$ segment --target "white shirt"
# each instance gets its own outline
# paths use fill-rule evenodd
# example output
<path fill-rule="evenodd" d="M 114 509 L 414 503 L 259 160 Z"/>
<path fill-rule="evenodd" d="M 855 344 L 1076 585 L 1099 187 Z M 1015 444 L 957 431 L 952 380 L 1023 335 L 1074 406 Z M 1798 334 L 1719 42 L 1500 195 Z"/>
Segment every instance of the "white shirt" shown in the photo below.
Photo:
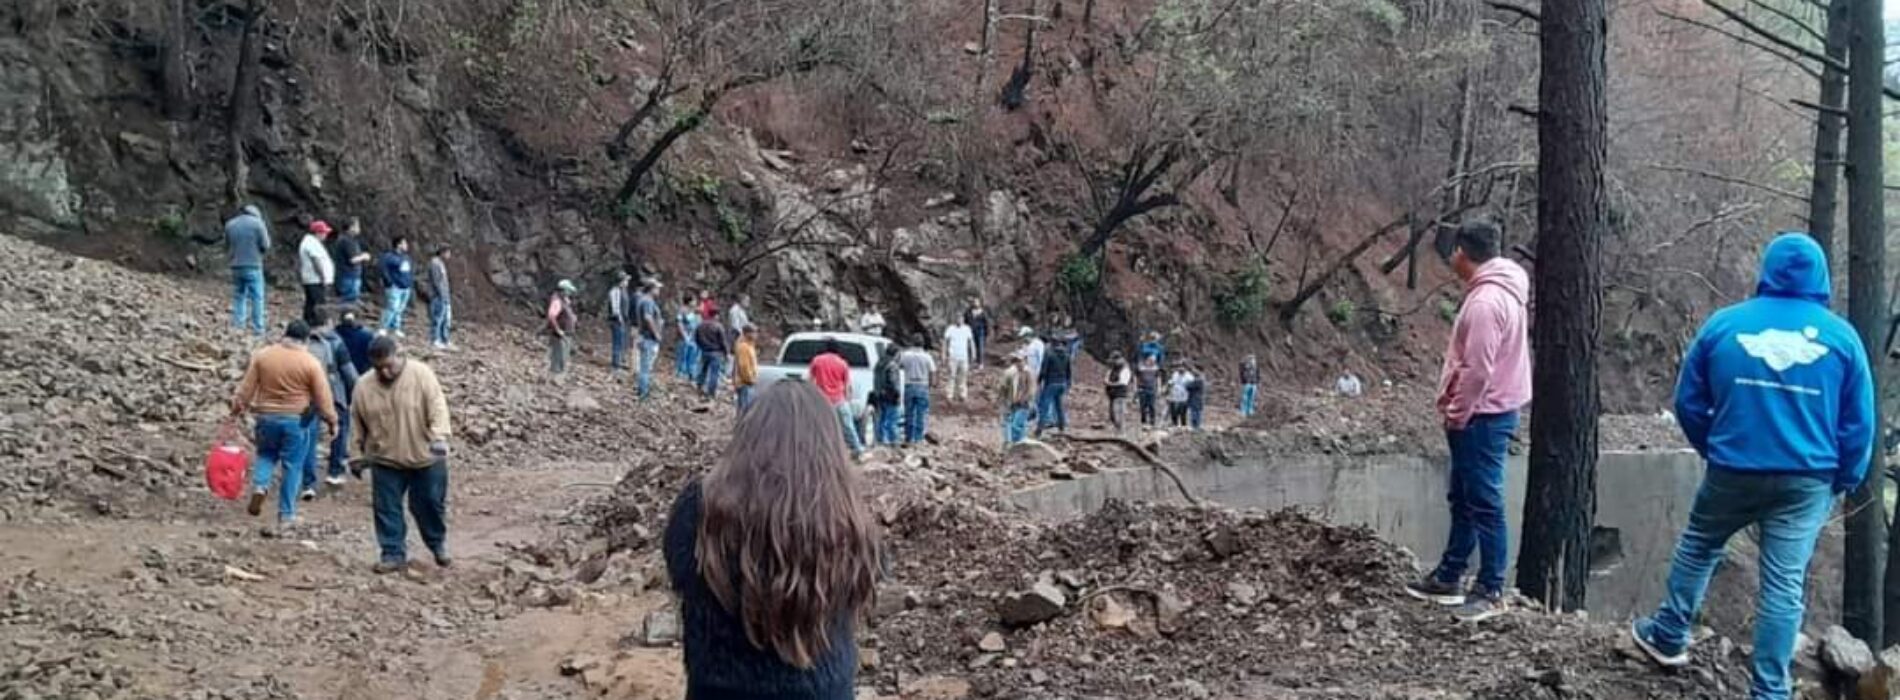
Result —
<path fill-rule="evenodd" d="M 618 324 L 625 324 L 628 319 L 627 289 L 617 285 L 610 292 L 610 311 L 612 320 Z"/>
<path fill-rule="evenodd" d="M 959 323 L 950 326 L 945 333 L 946 352 L 951 362 L 968 362 L 972 360 L 975 350 L 973 330 L 967 325 Z"/>
<path fill-rule="evenodd" d="M 1041 369 L 1046 349 L 1045 343 L 1039 338 L 1035 338 L 1018 353 L 1025 358 L 1025 364 L 1032 379 L 1039 379 Z"/>
<path fill-rule="evenodd" d="M 303 284 L 313 284 L 330 285 L 334 283 L 335 273 L 333 260 L 319 237 L 313 233 L 306 233 L 299 246 L 299 255 L 300 277 Z"/>
<path fill-rule="evenodd" d="M 1357 397 L 1362 395 L 1363 389 L 1360 379 L 1350 372 L 1339 377 L 1335 387 L 1338 394 L 1349 397 Z"/>
<path fill-rule="evenodd" d="M 1188 387 L 1193 378 L 1191 374 L 1185 371 L 1176 371 L 1169 381 L 1169 389 L 1168 400 L 1172 403 L 1185 403 L 1189 401 L 1190 395 Z"/>
<path fill-rule="evenodd" d="M 742 305 L 734 304 L 729 311 L 729 330 L 735 334 L 740 332 L 750 326 L 749 315 L 746 309 Z"/>
<path fill-rule="evenodd" d="M 1108 383 L 1111 386 L 1128 386 L 1132 381 L 1132 371 L 1129 367 L 1123 366 L 1110 371 Z"/>

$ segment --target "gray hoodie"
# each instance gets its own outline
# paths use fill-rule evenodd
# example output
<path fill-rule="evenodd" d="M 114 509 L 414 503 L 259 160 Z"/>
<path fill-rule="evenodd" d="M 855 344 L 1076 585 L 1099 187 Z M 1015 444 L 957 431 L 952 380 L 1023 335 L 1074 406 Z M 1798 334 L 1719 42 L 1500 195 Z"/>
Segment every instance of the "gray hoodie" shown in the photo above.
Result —
<path fill-rule="evenodd" d="M 225 223 L 226 242 L 229 250 L 231 268 L 262 268 L 264 254 L 269 251 L 271 244 L 267 225 L 263 219 L 260 210 L 254 205 L 246 205 L 239 215 Z"/>

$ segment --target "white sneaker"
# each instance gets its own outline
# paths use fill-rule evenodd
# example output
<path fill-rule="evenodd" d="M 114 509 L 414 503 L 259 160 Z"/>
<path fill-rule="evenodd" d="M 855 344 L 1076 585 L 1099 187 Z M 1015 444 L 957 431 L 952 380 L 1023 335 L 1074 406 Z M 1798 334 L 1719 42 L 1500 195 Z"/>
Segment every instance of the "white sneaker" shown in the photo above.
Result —
<path fill-rule="evenodd" d="M 314 489 L 306 489 L 301 492 L 300 497 L 301 501 L 312 501 L 316 498 L 317 494 Z"/>
<path fill-rule="evenodd" d="M 436 342 L 438 343 L 432 343 L 433 348 L 438 351 L 446 351 L 450 349 L 450 346 L 444 343 Z"/>
<path fill-rule="evenodd" d="M 340 476 L 329 476 L 324 479 L 324 483 L 325 483 L 331 486 L 341 486 L 346 483 L 344 477 Z"/>

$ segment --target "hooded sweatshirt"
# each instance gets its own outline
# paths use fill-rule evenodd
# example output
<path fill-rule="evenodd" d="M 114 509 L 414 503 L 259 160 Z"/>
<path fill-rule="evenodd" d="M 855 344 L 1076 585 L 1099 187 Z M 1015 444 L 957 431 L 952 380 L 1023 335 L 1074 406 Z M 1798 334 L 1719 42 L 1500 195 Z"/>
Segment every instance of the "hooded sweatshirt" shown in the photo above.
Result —
<path fill-rule="evenodd" d="M 1684 358 L 1675 399 L 1676 416 L 1687 440 L 1715 468 L 1739 472 L 1808 475 L 1831 480 L 1836 491 L 1850 491 L 1862 482 L 1875 441 L 1874 396 L 1866 351 L 1852 326 L 1828 309 L 1831 285 L 1821 248 L 1805 234 L 1784 233 L 1771 242 L 1764 254 L 1756 298 L 1716 311 L 1701 329 Z"/>
<path fill-rule="evenodd" d="M 225 226 L 231 268 L 262 268 L 264 254 L 269 251 L 271 244 L 267 226 L 262 217 L 259 209 L 253 205 L 246 205 L 238 216 L 228 221 Z"/>
<path fill-rule="evenodd" d="M 298 248 L 300 280 L 305 285 L 330 285 L 335 283 L 335 271 L 334 262 L 328 250 L 319 236 L 313 232 L 305 234 Z"/>
<path fill-rule="evenodd" d="M 1461 430 L 1473 416 L 1516 412 L 1531 400 L 1531 362 L 1528 337 L 1529 280 L 1525 271 L 1516 263 L 1499 256 L 1480 265 L 1467 286 L 1465 298 L 1453 328 L 1441 374 L 1438 409 L 1450 427 Z"/>

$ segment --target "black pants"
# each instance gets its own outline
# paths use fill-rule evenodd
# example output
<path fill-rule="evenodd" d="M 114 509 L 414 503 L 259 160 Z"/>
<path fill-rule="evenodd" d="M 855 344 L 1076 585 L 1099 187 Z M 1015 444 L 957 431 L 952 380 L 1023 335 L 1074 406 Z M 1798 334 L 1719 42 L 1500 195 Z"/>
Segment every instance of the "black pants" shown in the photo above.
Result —
<path fill-rule="evenodd" d="M 1168 414 L 1170 425 L 1178 427 L 1187 425 L 1188 411 L 1188 404 L 1184 402 L 1170 402 L 1169 407 Z"/>
<path fill-rule="evenodd" d="M 304 295 L 303 318 L 306 323 L 313 327 L 319 325 L 318 314 L 324 304 L 325 287 L 321 284 L 303 284 Z"/>

